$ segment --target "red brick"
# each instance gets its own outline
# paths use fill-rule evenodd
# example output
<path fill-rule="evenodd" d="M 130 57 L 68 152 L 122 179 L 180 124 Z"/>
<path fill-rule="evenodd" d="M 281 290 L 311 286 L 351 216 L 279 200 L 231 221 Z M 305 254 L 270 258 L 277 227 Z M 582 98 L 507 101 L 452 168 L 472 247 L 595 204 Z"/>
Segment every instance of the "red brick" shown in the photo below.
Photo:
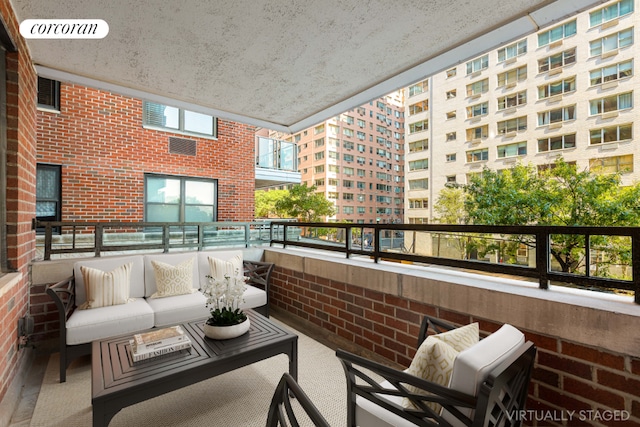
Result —
<path fill-rule="evenodd" d="M 624 357 L 601 351 L 588 347 L 564 341 L 561 341 L 562 353 L 566 355 L 578 358 L 595 364 L 620 370 L 624 370 Z"/>

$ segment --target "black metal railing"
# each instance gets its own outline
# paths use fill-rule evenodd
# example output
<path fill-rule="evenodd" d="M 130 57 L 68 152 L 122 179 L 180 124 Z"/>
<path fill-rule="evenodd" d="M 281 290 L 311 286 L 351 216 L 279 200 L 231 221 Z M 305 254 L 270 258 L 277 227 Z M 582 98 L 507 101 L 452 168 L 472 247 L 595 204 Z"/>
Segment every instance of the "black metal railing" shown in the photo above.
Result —
<path fill-rule="evenodd" d="M 269 244 L 270 234 L 269 223 L 264 221 L 248 222 L 161 223 L 155 222 L 114 222 L 56 221 L 40 221 L 33 224 L 39 232 L 36 241 L 36 247 L 44 260 L 50 260 L 54 256 L 65 257 L 74 254 L 91 254 L 99 258 L 103 253 L 157 251 L 168 252 L 172 250 L 201 250 L 218 246 L 239 246 L 248 247 Z"/>
<path fill-rule="evenodd" d="M 635 293 L 635 302 L 640 304 L 640 227 L 501 226 L 389 224 L 308 223 L 275 221 L 271 223 L 271 245 L 296 246 L 344 253 L 346 257 L 357 256 L 372 257 L 376 263 L 381 259 L 394 261 L 436 265 L 532 278 L 538 281 L 540 288 L 547 289 L 550 282 L 597 290 L 621 290 Z M 448 244 L 458 244 L 457 249 L 444 256 L 435 250 L 434 242 L 440 242 L 444 238 Z M 561 255 L 570 250 L 579 251 L 579 260 L 573 260 L 573 265 L 563 265 L 553 257 L 562 260 Z M 520 250 L 526 253 L 518 264 L 518 256 L 512 256 Z M 511 255 L 513 260 L 502 259 L 501 254 Z M 417 247 L 420 239 L 427 249 Z M 575 246 L 562 248 L 568 242 Z M 611 239 L 616 239 L 614 249 Z M 581 243 L 582 247 L 576 247 L 576 242 Z M 487 253 L 491 254 L 492 249 L 494 261 Z"/>

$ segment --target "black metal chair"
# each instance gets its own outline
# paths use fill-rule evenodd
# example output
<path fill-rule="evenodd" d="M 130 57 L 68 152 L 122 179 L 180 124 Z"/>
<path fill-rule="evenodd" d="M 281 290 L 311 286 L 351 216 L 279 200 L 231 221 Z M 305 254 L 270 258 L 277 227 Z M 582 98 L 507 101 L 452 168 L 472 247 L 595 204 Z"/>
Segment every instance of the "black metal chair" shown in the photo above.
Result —
<path fill-rule="evenodd" d="M 532 342 L 521 342 L 509 355 L 490 371 L 485 380 L 480 383 L 476 394 L 470 394 L 439 385 L 339 349 L 336 354 L 342 363 L 347 379 L 348 409 L 347 414 L 349 427 L 360 425 L 368 427 L 397 425 L 438 426 L 521 426 L 520 411 L 524 409 L 528 394 L 528 387 L 537 349 Z M 426 339 L 429 327 L 437 333 L 455 328 L 451 324 L 426 316 L 422 323 L 418 346 Z M 381 418 L 373 417 L 381 422 L 372 422 L 370 416 L 371 406 L 381 414 Z M 443 408 L 437 412 L 428 405 L 432 402 L 438 403 Z M 412 408 L 401 404 L 404 397 L 414 404 Z M 417 392 L 409 391 L 407 385 L 421 389 Z M 367 421 L 358 420 L 359 416 Z"/>
<path fill-rule="evenodd" d="M 308 425 L 309 419 L 317 427 L 331 427 L 326 420 L 320 413 L 316 407 L 290 374 L 284 373 L 274 393 L 269 409 L 266 427 L 288 426 L 299 427 L 302 420 L 304 425 Z M 292 398 L 296 400 L 292 404 Z"/>

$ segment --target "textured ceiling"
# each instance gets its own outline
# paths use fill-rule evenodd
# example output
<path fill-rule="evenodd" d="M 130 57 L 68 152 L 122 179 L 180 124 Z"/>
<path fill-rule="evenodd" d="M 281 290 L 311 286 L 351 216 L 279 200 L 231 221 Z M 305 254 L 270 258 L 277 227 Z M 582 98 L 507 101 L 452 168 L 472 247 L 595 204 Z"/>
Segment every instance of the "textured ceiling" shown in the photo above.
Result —
<path fill-rule="evenodd" d="M 26 40 L 40 75 L 84 84 L 191 109 L 276 130 L 295 131 L 311 126 L 327 118 L 414 82 L 500 44 L 536 30 L 537 26 L 555 22 L 574 12 L 601 2 L 590 0 L 389 0 L 189 0 L 173 1 L 151 0 L 10 0 L 19 20 L 38 18 L 83 18 L 104 19 L 109 25 L 109 35 L 101 40 Z"/>

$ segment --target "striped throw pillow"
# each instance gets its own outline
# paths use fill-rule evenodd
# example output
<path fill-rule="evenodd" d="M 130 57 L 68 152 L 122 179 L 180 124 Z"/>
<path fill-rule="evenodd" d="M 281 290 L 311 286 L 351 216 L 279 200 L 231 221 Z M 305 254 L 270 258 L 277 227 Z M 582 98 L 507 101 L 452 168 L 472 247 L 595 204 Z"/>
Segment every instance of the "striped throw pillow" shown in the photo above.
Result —
<path fill-rule="evenodd" d="M 78 309 L 87 309 L 124 304 L 133 300 L 129 297 L 130 291 L 130 273 L 134 263 L 127 263 L 109 272 L 105 272 L 101 270 L 84 266 L 80 267 L 85 286 L 86 298 L 86 302 L 81 305 Z"/>

